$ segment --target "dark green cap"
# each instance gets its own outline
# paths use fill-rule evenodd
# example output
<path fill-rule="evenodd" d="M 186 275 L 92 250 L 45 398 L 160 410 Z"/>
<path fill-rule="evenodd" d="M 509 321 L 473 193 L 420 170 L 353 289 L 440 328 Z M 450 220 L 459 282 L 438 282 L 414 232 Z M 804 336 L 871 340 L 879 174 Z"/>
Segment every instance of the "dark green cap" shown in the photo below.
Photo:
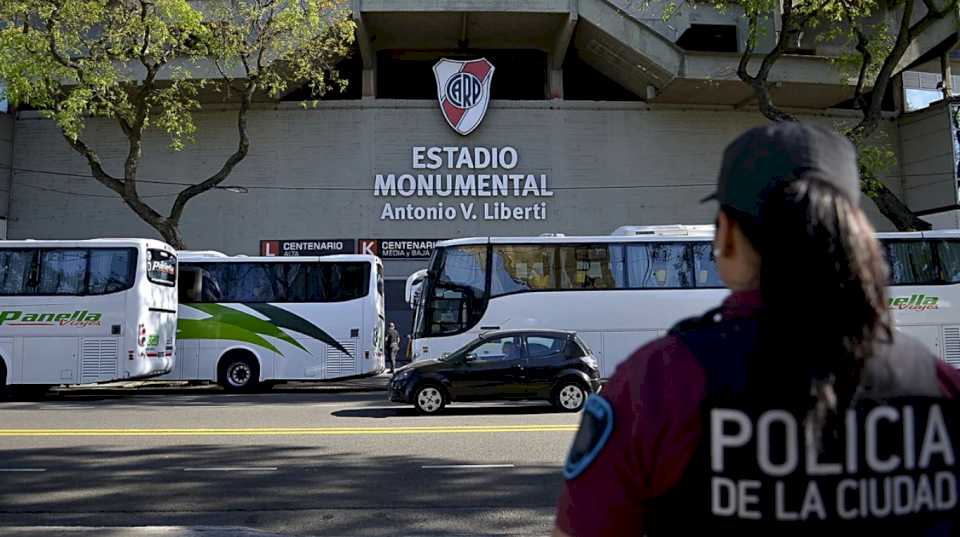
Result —
<path fill-rule="evenodd" d="M 750 129 L 733 141 L 725 150 L 716 192 L 702 201 L 716 200 L 723 205 L 757 217 L 766 194 L 774 185 L 799 179 L 814 178 L 831 184 L 843 193 L 854 203 L 858 203 L 860 194 L 857 156 L 853 144 L 845 137 L 831 129 L 812 124 L 793 122 L 777 122 Z"/>

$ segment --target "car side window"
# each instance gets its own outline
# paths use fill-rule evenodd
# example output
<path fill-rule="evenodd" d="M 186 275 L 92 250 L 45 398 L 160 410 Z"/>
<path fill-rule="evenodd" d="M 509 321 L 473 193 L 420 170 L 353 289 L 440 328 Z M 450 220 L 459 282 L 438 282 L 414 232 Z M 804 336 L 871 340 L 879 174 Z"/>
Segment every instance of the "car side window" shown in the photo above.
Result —
<path fill-rule="evenodd" d="M 529 358 L 535 358 L 559 353 L 563 350 L 564 344 L 564 338 L 545 336 L 527 336 L 527 349 Z"/>
<path fill-rule="evenodd" d="M 519 337 L 513 336 L 504 336 L 504 337 L 487 340 L 470 350 L 469 354 L 475 355 L 477 360 L 488 361 L 493 361 L 519 359 L 522 355 Z"/>

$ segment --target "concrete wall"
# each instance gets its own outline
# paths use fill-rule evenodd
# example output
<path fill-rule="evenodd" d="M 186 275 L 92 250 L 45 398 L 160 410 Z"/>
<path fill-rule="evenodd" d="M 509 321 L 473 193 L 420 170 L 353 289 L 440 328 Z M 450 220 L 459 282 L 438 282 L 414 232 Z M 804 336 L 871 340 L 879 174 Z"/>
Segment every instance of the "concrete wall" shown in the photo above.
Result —
<path fill-rule="evenodd" d="M 622 224 L 711 223 L 715 207 L 698 203 L 713 187 L 724 146 L 744 129 L 766 121 L 756 113 L 702 110 L 649 110 L 641 103 L 499 102 L 492 104 L 482 125 L 466 138 L 446 126 L 435 101 L 378 101 L 323 103 L 316 111 L 295 107 L 251 112 L 252 151 L 226 183 L 252 187 L 247 195 L 214 190 L 190 202 L 183 220 L 183 234 L 192 249 L 215 249 L 235 254 L 257 254 L 260 239 L 369 238 L 444 238 L 479 235 L 528 235 L 554 231 L 570 234 L 608 234 Z M 373 196 L 376 173 L 425 173 L 431 170 L 414 170 L 411 161 L 412 146 L 515 146 L 520 162 L 511 173 L 547 174 L 552 198 L 385 198 Z M 91 179 L 19 170 L 15 176 L 10 231 L 11 238 L 79 238 L 113 236 L 156 236 L 114 194 Z M 140 178 L 158 181 L 196 181 L 214 172 L 236 145 L 235 114 L 224 111 L 199 113 L 197 142 L 176 154 L 166 149 L 167 140 L 155 133 L 146 141 Z M 15 155 L 18 168 L 60 173 L 89 174 L 83 160 L 66 145 L 52 121 L 22 116 L 18 122 Z M 451 221 L 382 221 L 381 215 L 385 202 L 431 206 L 439 202 L 457 206 L 460 202 L 481 204 L 499 201 L 518 206 L 546 202 L 547 220 L 511 221 L 465 220 L 459 216 Z M 85 134 L 98 151 L 108 171 L 118 173 L 127 150 L 125 141 L 112 123 L 93 121 Z M 166 212 L 178 187 L 143 183 L 141 190 L 156 209 Z M 424 263 L 389 263 L 388 276 L 404 276 Z M 890 229 L 871 206 L 867 207 L 881 229 Z M 817 121 L 835 122 L 838 118 L 821 118 Z"/>
<path fill-rule="evenodd" d="M 946 102 L 940 102 L 920 111 L 904 115 L 898 120 L 901 149 L 901 165 L 906 202 L 911 209 L 915 211 L 945 207 L 957 203 L 957 165 L 955 160 L 949 107 Z"/>
<path fill-rule="evenodd" d="M 10 195 L 11 190 L 10 185 L 13 171 L 12 169 L 14 138 L 15 121 L 13 116 L 8 114 L 0 113 L 0 239 L 6 238 Z"/>

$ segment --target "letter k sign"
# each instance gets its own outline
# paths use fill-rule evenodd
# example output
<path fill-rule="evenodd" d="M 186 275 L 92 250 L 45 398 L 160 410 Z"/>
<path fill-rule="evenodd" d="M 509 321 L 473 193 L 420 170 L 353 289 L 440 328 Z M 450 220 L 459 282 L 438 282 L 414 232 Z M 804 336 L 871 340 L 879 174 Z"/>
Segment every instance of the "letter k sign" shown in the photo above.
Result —
<path fill-rule="evenodd" d="M 378 241 L 374 239 L 361 239 L 359 242 L 359 253 L 362 255 L 369 255 L 378 256 L 379 254 Z"/>

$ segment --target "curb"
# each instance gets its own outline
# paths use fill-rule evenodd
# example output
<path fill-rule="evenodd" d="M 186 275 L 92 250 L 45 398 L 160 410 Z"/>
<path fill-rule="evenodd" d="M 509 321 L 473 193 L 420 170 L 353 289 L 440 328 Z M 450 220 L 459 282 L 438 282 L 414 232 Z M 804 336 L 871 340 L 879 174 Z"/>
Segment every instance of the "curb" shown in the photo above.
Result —
<path fill-rule="evenodd" d="M 216 384 L 190 385 L 185 382 L 172 381 L 168 382 L 132 381 L 100 384 L 61 387 L 53 388 L 51 392 L 65 394 L 74 394 L 112 392 L 162 393 L 166 392 L 189 393 L 224 393 Z M 289 384 L 283 383 L 256 393 L 320 393 L 383 392 L 387 390 L 388 377 L 366 379 L 362 382 L 351 383 L 351 381 L 339 382 L 297 382 Z"/>
<path fill-rule="evenodd" d="M 193 527 L 171 526 L 148 526 L 118 527 L 102 526 L 96 527 L 74 526 L 38 526 L 28 527 L 0 526 L 3 534 L 9 537 L 30 537 L 74 535 L 80 536 L 91 535 L 110 537 L 147 536 L 176 537 L 286 537 L 282 534 L 272 533 L 241 527 L 197 526 Z"/>
<path fill-rule="evenodd" d="M 151 536 L 166 537 L 290 537 L 290 534 L 282 534 L 235 526 L 4 526 L 0 525 L 0 532 L 6 537 L 41 537 L 78 536 L 117 537 L 147 537 Z M 509 537 L 510 534 L 501 534 L 456 533 L 447 535 L 451 537 L 485 537 L 495 535 L 499 537 Z M 395 534 L 399 537 L 412 537 L 419 534 Z M 323 537 L 337 537 L 325 535 Z M 512 534 L 517 537 L 521 534 Z"/>

